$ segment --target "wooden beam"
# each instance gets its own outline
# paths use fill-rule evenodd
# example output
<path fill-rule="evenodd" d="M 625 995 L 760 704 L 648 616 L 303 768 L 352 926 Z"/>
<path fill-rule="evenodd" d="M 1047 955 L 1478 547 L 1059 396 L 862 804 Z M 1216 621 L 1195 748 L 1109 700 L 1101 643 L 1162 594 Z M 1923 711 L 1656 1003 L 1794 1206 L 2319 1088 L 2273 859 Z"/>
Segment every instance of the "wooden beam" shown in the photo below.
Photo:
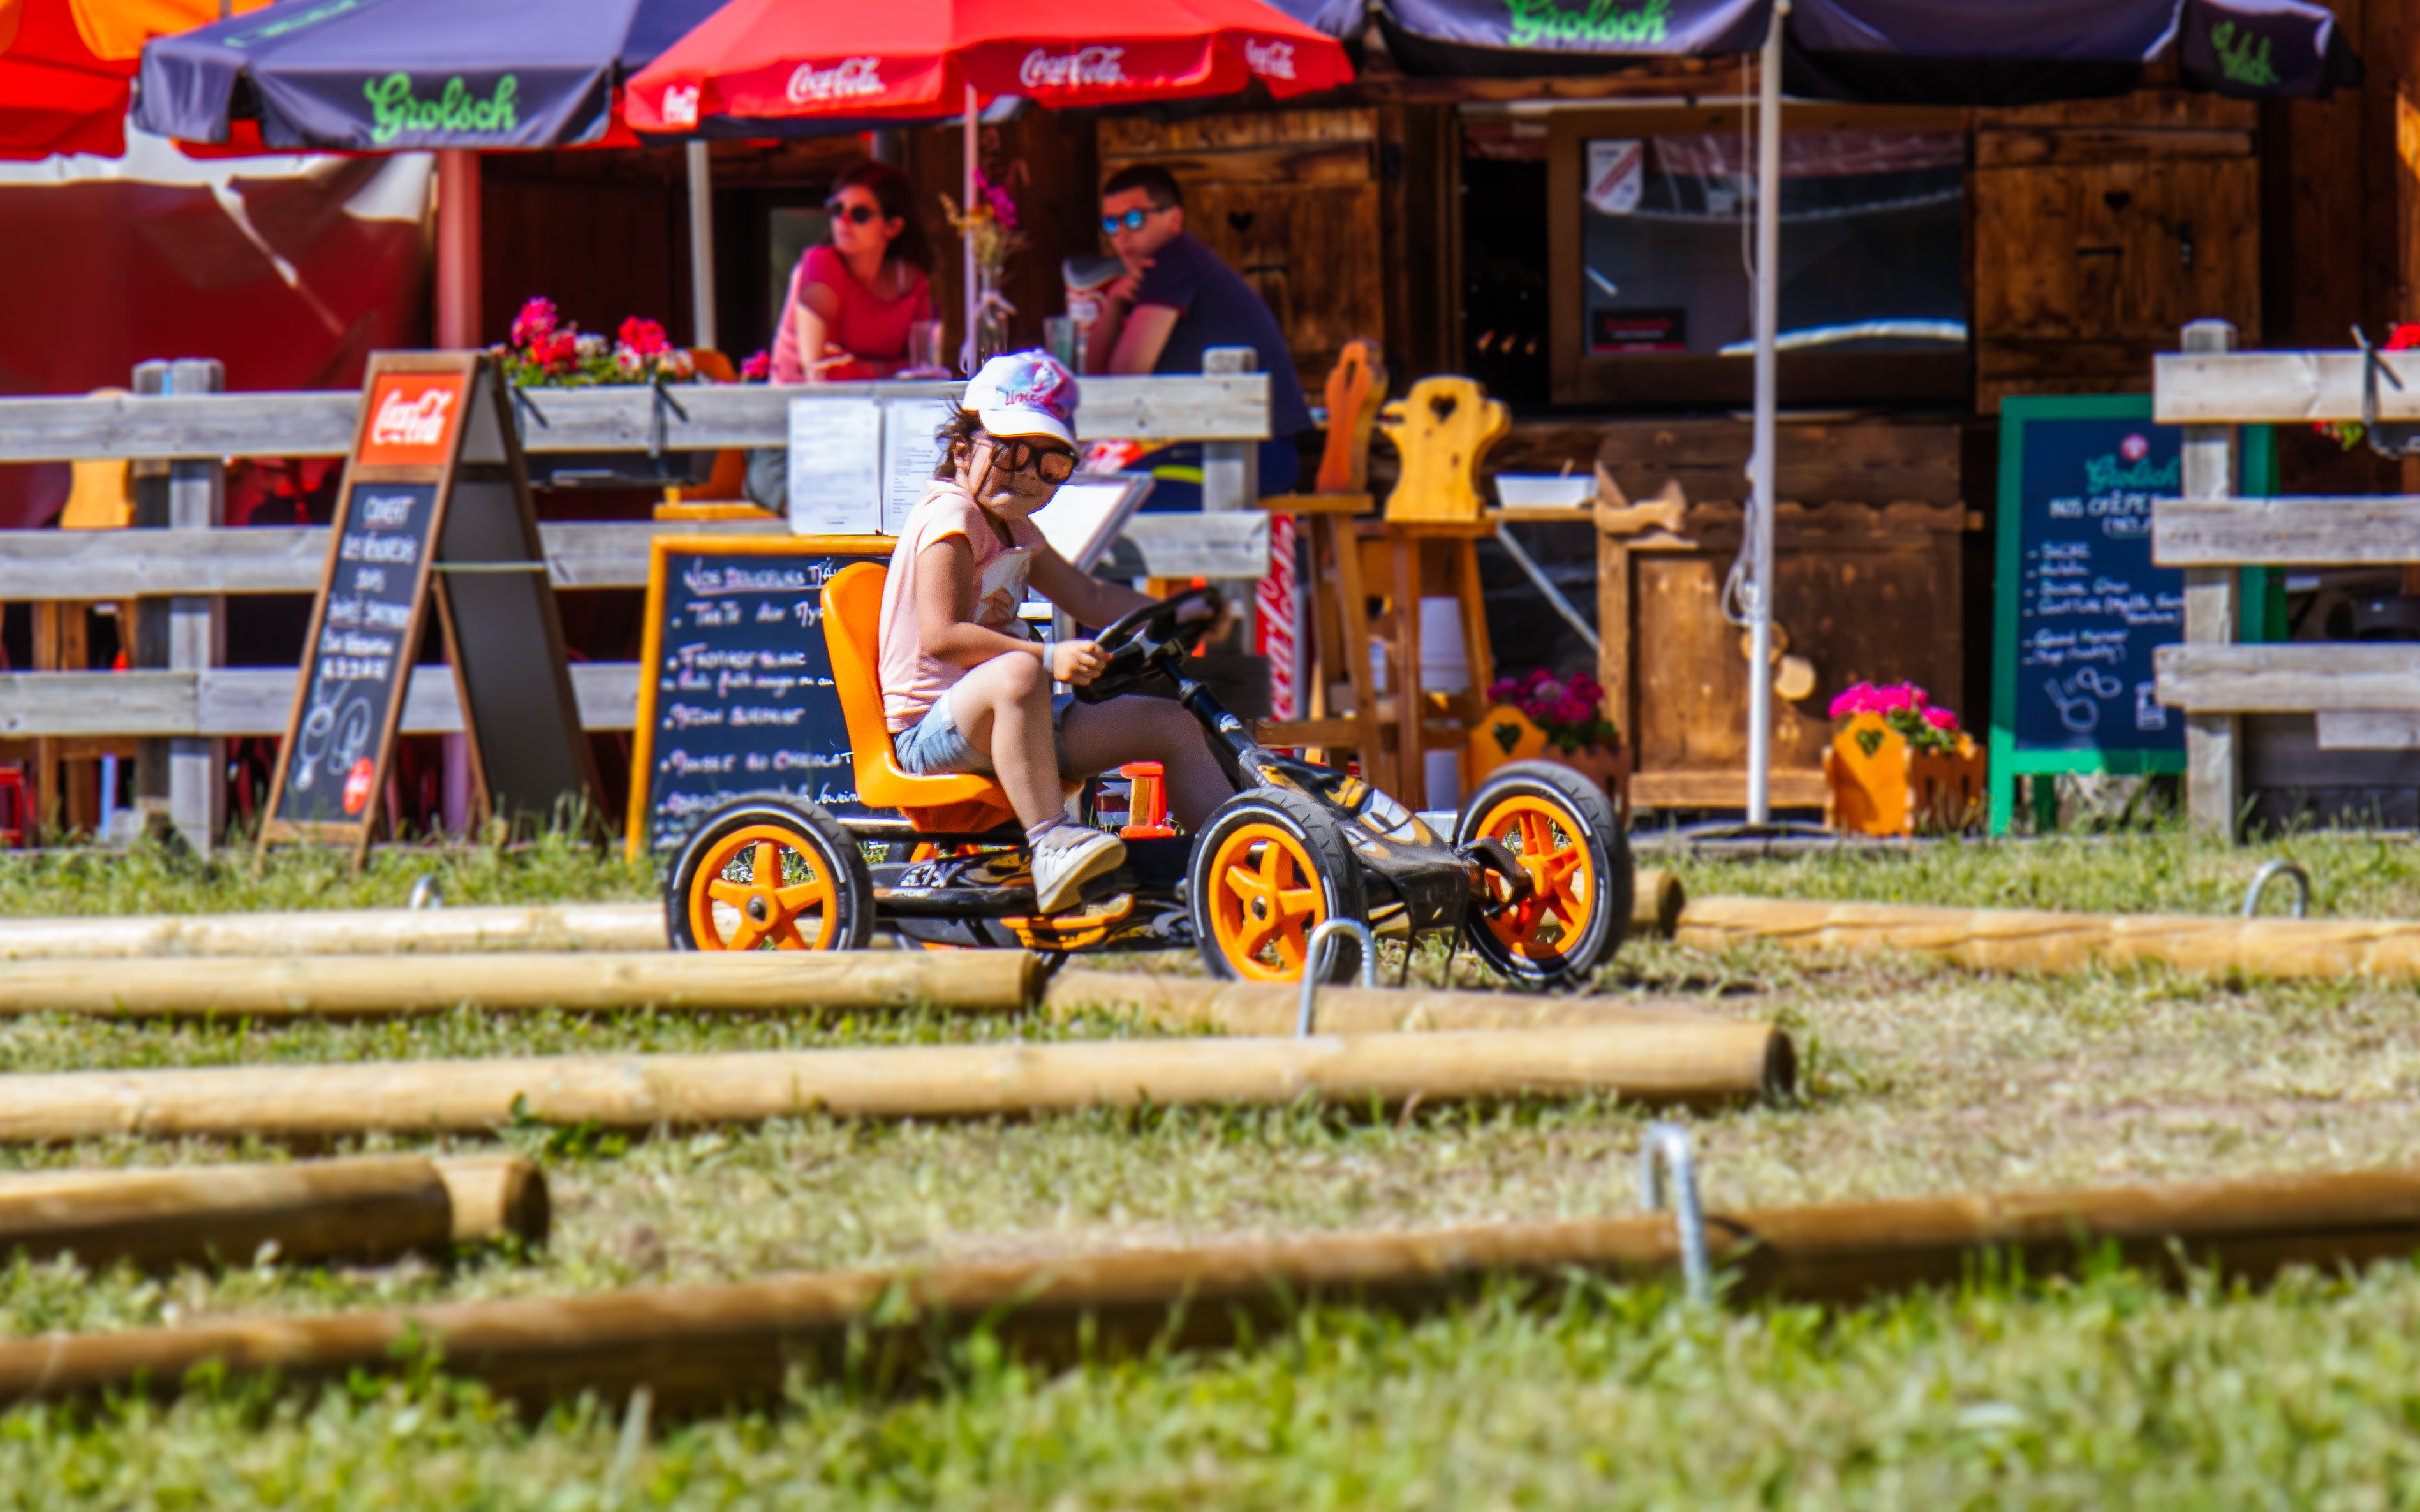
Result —
<path fill-rule="evenodd" d="M 2325 711 L 2420 709 L 2420 646 L 2406 644 L 2279 643 L 2254 645 L 2174 645 L 2158 648 L 2155 658 L 2159 701 L 2188 713 L 2309 713 Z"/>
<path fill-rule="evenodd" d="M 20 960 L 0 964 L 0 1017 L 46 1012 L 129 1018 L 243 1017 L 275 1019 L 408 1017 L 444 1012 L 465 1005 L 489 1011 L 607 1011 L 645 1006 L 696 1011 L 873 1011 L 924 1005 L 950 1011 L 1002 1012 L 1023 1009 L 1039 995 L 1038 959 L 1022 950 L 656 952 L 640 953 L 328 954 L 267 959 L 242 956 L 121 959 L 100 964 L 78 960 Z"/>
<path fill-rule="evenodd" d="M 2165 353 L 2153 357 L 2155 420 L 2163 424 L 2297 424 L 2361 418 L 2362 359 L 2356 351 L 2319 351 L 2205 354 Z M 2400 391 L 2382 379 L 2380 384 L 2378 415 L 2385 420 L 2420 420 L 2420 351 L 2387 354 L 2383 360 L 2405 385 Z"/>
<path fill-rule="evenodd" d="M 0 737 L 77 736 L 273 735 L 284 733 L 294 695 L 295 669 L 223 668 L 200 671 L 148 671 L 0 674 Z M 635 727 L 639 669 L 636 663 L 582 663 L 570 669 L 584 729 L 627 731 Z M 400 729 L 407 733 L 452 733 L 462 729 L 458 691 L 449 670 L 442 664 L 423 664 L 409 683 Z"/>
<path fill-rule="evenodd" d="M 0 462 L 128 457 L 198 459 L 248 455 L 342 456 L 352 441 L 360 395 L 351 392 L 16 399 L 0 401 Z M 886 383 L 783 388 L 762 385 L 704 385 L 674 389 L 671 399 L 687 415 L 657 407 L 652 391 L 643 385 L 529 391 L 528 397 L 543 423 L 523 413 L 524 446 L 533 453 L 644 451 L 659 439 L 672 452 L 785 445 L 791 398 L 952 395 L 960 385 Z M 1266 375 L 1093 378 L 1085 381 L 1076 428 L 1082 439 L 1131 439 L 1149 441 L 1259 440 L 1268 434 Z"/>
<path fill-rule="evenodd" d="M 1723 1105 L 1762 1096 L 1770 1069 L 1706 1050 L 1710 1039 L 1735 1040 L 1737 1025 L 1719 1021 L 1444 1033 L 919 1046 L 877 1049 L 403 1062 L 11 1074 L 0 1110 L 0 1143 L 50 1143 L 121 1135 L 313 1140 L 377 1134 L 489 1133 L 522 1119 L 636 1130 L 762 1121 L 819 1109 L 841 1119 L 983 1118 L 1099 1107 L 1190 1104 L 1286 1105 L 1306 1098 L 1349 1106 L 1528 1096 L 1614 1095 L 1644 1104 Z M 665 955 L 659 960 L 686 967 L 730 957 Z M 471 961 L 481 966 L 522 958 L 494 956 Z M 813 1003 L 812 987 L 791 1000 Z"/>
<path fill-rule="evenodd" d="M 204 915 L 35 918 L 0 919 L 0 960 L 415 953 L 511 950 L 637 952 L 669 949 L 665 911 L 658 902 L 547 905 L 324 910 Z"/>
<path fill-rule="evenodd" d="M 1530 1295 L 1551 1305 L 1568 1298 L 1574 1273 L 1631 1280 L 1679 1268 L 1681 1235 L 1668 1213 L 1632 1213 L 1611 1218 L 1490 1224 L 1058 1256 L 979 1264 L 774 1276 L 737 1283 L 451 1303 L 312 1317 L 210 1319 L 180 1325 L 0 1340 L 0 1404 L 90 1396 L 138 1387 L 171 1393 L 203 1366 L 314 1381 L 409 1369 L 436 1350 L 445 1370 L 528 1408 L 649 1391 L 659 1405 L 711 1407 L 777 1396 L 800 1368 L 831 1380 L 876 1360 L 904 1381 L 975 1326 L 1024 1359 L 1064 1365 L 1109 1351 L 1218 1349 L 1285 1329 L 1311 1304 L 1428 1310 L 1492 1275 L 1537 1283 Z M 2188 1279 L 2194 1268 L 2260 1281 L 2293 1264 L 2331 1274 L 2420 1249 L 2420 1173 L 2383 1169 L 2024 1193 L 1957 1193 L 1927 1197 L 1706 1212 L 1708 1259 L 1736 1276 L 1739 1294 L 1845 1304 L 1919 1287 L 1955 1287 L 1995 1256 L 2036 1276 L 2070 1273 L 2109 1247 L 2159 1279 Z"/>
<path fill-rule="evenodd" d="M 2346 497 L 2342 498 L 2275 498 L 2210 501 L 2159 500 L 2154 504 L 2152 537 L 2154 563 L 2172 567 L 2397 564 L 2420 559 L 2420 497 Z"/>

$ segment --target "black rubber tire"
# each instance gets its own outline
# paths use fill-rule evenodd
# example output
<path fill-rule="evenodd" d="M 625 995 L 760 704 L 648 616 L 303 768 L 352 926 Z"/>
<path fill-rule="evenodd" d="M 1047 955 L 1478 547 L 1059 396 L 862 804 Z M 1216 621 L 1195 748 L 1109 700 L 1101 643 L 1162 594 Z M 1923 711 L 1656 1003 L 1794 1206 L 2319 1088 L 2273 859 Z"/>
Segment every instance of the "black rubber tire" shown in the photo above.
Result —
<path fill-rule="evenodd" d="M 761 795 L 739 799 L 712 813 L 683 846 L 666 879 L 663 895 L 669 937 L 675 950 L 725 949 L 721 944 L 700 942 L 692 923 L 689 902 L 708 856 L 732 834 L 759 825 L 783 830 L 787 841 L 835 880 L 831 949 L 862 949 L 870 943 L 875 926 L 874 887 L 867 861 L 855 837 L 832 815 L 816 804 L 780 796 Z"/>
<path fill-rule="evenodd" d="M 1351 849 L 1343 825 L 1331 812 L 1308 795 L 1280 790 L 1250 790 L 1233 796 L 1216 808 L 1199 833 L 1187 870 L 1187 904 L 1199 949 L 1210 976 L 1224 980 L 1300 980 L 1299 969 L 1287 976 L 1248 972 L 1226 955 L 1213 922 L 1208 870 L 1222 845 L 1240 826 L 1263 823 L 1282 830 L 1301 845 L 1321 893 L 1324 918 L 1366 919 L 1365 889 L 1359 862 Z M 1358 949 L 1340 943 L 1329 948 L 1325 981 L 1349 981 L 1359 972 Z"/>
<path fill-rule="evenodd" d="M 1635 872 L 1627 840 L 1612 799 L 1600 786 L 1571 767 L 1554 762 L 1528 761 L 1510 764 L 1492 773 L 1465 804 L 1454 834 L 1457 845 L 1469 843 L 1485 817 L 1507 798 L 1528 797 L 1559 810 L 1558 820 L 1584 848 L 1597 882 L 1588 918 L 1577 927 L 1577 942 L 1549 958 L 1529 958 L 1497 935 L 1484 918 L 1474 915 L 1467 922 L 1471 945 L 1483 961 L 1518 985 L 1550 990 L 1589 980 L 1599 965 L 1614 957 L 1626 937 L 1634 904 Z"/>

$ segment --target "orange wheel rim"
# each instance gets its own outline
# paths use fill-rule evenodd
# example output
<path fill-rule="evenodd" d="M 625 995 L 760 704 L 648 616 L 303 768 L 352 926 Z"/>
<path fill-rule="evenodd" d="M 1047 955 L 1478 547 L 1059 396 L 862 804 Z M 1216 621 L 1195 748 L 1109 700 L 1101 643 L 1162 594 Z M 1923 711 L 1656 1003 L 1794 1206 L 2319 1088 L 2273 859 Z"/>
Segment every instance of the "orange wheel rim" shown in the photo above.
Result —
<path fill-rule="evenodd" d="M 1304 967 L 1309 933 L 1327 917 L 1326 902 L 1316 869 L 1303 842 L 1281 826 L 1258 822 L 1241 826 L 1222 841 L 1205 873 L 1206 904 L 1212 933 L 1225 960 L 1247 980 L 1283 981 L 1297 980 Z"/>
<path fill-rule="evenodd" d="M 813 845 L 796 830 L 780 825 L 757 825 L 743 827 L 719 840 L 699 867 L 690 885 L 688 908 L 690 934 L 698 949 L 709 950 L 830 949 L 839 931 L 835 884 Z"/>
<path fill-rule="evenodd" d="M 1529 960 L 1554 960 L 1578 947 L 1598 897 L 1598 883 L 1580 825 L 1561 805 L 1535 797 L 1515 795 L 1491 807 L 1478 826 L 1477 836 L 1498 841 L 1512 850 L 1531 882 L 1531 895 L 1484 920 L 1485 925 L 1506 948 Z M 1489 885 L 1499 903 L 1510 892 L 1502 880 L 1491 875 Z"/>

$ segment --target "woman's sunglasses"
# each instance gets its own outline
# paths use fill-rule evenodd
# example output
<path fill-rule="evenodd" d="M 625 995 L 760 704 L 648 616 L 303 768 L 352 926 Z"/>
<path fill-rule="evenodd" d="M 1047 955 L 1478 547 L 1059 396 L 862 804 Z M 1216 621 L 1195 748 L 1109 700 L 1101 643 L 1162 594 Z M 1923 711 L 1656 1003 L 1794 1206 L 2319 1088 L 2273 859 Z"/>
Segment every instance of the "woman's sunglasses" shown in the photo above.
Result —
<path fill-rule="evenodd" d="M 1070 452 L 1038 446 L 1027 440 L 993 438 L 995 452 L 1007 471 L 1014 472 L 1032 471 L 1045 483 L 1055 486 L 1065 483 L 1076 471 L 1078 458 Z"/>
<path fill-rule="evenodd" d="M 863 225 L 876 219 L 879 213 L 877 209 L 862 203 L 850 204 L 836 198 L 827 201 L 824 208 L 836 218 L 845 218 L 857 225 Z"/>
<path fill-rule="evenodd" d="M 1101 222 L 1104 234 L 1114 235 L 1123 230 L 1129 232 L 1140 230 L 1150 216 L 1174 207 L 1149 207 L 1130 209 L 1120 216 L 1104 215 Z"/>

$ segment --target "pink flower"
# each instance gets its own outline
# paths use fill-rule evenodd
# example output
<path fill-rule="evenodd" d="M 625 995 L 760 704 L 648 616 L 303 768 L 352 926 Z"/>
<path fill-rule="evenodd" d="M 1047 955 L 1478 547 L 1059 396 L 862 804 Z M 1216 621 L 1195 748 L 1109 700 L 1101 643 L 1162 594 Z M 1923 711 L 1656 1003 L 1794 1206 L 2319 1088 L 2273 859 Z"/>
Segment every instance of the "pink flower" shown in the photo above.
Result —
<path fill-rule="evenodd" d="M 530 347 L 530 360 L 547 371 L 568 371 L 577 365 L 579 355 L 578 339 L 569 330 L 560 330 L 534 340 Z"/>
<path fill-rule="evenodd" d="M 747 358 L 741 365 L 740 374 L 742 381 L 763 381 L 768 378 L 770 370 L 770 360 L 768 351 L 761 349 Z"/>
<path fill-rule="evenodd" d="M 672 347 L 660 323 L 633 316 L 626 319 L 617 332 L 619 346 L 642 359 L 659 357 L 668 354 Z"/>
<path fill-rule="evenodd" d="M 1922 717 L 1932 729 L 1953 734 L 1959 728 L 1959 720 L 1955 713 L 1945 708 L 1930 707 L 1922 711 Z"/>
<path fill-rule="evenodd" d="M 1515 680 L 1508 677 L 1499 679 L 1489 686 L 1486 695 L 1491 702 L 1510 702 L 1517 696 L 1519 685 Z"/>
<path fill-rule="evenodd" d="M 559 323 L 557 310 L 552 301 L 543 297 L 534 297 L 527 301 L 515 318 L 510 329 L 511 344 L 517 347 L 534 347 L 536 343 L 556 332 Z"/>
<path fill-rule="evenodd" d="M 617 347 L 614 358 L 617 366 L 623 373 L 636 373 L 642 368 L 644 361 L 634 349 L 627 346 Z"/>

